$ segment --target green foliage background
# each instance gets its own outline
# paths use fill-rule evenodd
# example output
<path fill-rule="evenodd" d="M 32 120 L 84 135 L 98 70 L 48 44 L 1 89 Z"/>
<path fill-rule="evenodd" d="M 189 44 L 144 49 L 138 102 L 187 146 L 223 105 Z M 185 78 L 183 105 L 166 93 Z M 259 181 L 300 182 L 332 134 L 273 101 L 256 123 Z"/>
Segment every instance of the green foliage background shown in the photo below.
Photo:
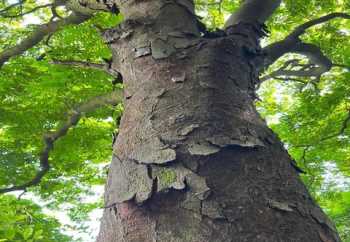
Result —
<path fill-rule="evenodd" d="M 113 27 L 121 21 L 121 17 L 105 13 L 99 13 L 90 20 L 78 26 L 69 26 L 49 37 L 23 55 L 12 59 L 0 70 L 0 187 L 26 182 L 34 176 L 38 166 L 38 154 L 43 146 L 42 135 L 46 132 L 55 130 L 67 116 L 67 111 L 92 97 L 111 91 L 113 78 L 101 71 L 60 65 L 50 63 L 53 59 L 86 61 L 100 63 L 111 57 L 110 51 L 100 36 L 99 29 Z M 335 222 L 344 242 L 350 242 L 350 129 L 346 128 L 342 133 L 338 134 L 350 110 L 350 72 L 344 68 L 334 68 L 315 83 L 311 80 L 303 79 L 304 83 L 287 80 L 271 80 L 263 84 L 259 91 L 260 99 L 257 103 L 258 110 L 284 142 L 290 153 L 307 173 L 303 179 L 315 198 Z M 63 234 L 65 228 L 56 219 L 46 215 L 43 209 L 59 209 L 68 204 L 67 212 L 71 219 L 79 223 L 87 219 L 90 211 L 101 206 L 101 201 L 87 202 L 83 199 L 95 192 L 91 187 L 102 187 L 106 177 L 106 170 L 111 154 L 112 133 L 118 130 L 114 121 L 122 114 L 122 106 L 104 108 L 92 113 L 88 113 L 68 135 L 58 142 L 50 158 L 52 168 L 38 187 L 29 188 L 30 196 L 42 199 L 39 207 L 34 200 L 18 199 L 12 195 L 0 195 L 0 241 L 74 241 L 74 239 Z M 295 27 L 308 20 L 333 12 L 349 12 L 350 4 L 349 0 L 324 0 L 320 1 L 286 0 L 267 25 L 272 35 L 262 41 L 263 45 L 282 39 Z M 350 21 L 335 20 L 309 30 L 302 36 L 306 40 L 321 46 L 324 53 L 336 63 L 350 66 Z M 28 23 L 34 20 L 38 22 L 48 22 L 51 12 L 47 9 L 42 9 L 32 14 L 30 18 L 8 18 L 0 17 L 0 52 L 31 33 L 35 26 Z M 240 1 L 224 0 L 197 0 L 197 12 L 210 29 L 222 27 L 226 17 L 238 7 Z M 278 61 L 267 73 L 281 66 L 284 61 L 296 57 L 289 55 Z M 29 10 L 38 5 L 38 1 L 26 1 L 24 10 Z M 0 1 L 0 10 L 7 6 L 9 1 Z M 11 9 L 11 14 L 18 14 L 19 8 Z M 81 226 L 73 228 L 84 232 L 86 228 Z M 60 14 L 65 15 L 67 10 L 61 9 Z"/>

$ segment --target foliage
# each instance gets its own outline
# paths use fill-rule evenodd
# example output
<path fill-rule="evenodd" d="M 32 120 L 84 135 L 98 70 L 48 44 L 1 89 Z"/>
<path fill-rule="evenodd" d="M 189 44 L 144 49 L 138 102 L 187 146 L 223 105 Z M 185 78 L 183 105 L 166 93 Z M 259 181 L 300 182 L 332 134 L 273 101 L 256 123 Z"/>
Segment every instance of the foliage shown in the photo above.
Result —
<path fill-rule="evenodd" d="M 66 118 L 69 110 L 92 97 L 111 91 L 113 78 L 102 71 L 62 65 L 53 64 L 51 60 L 70 60 L 102 63 L 111 57 L 110 51 L 100 36 L 100 29 L 114 26 L 121 21 L 121 17 L 105 13 L 99 13 L 90 20 L 78 26 L 67 26 L 28 51 L 24 55 L 14 58 L 0 69 L 0 187 L 22 183 L 34 176 L 38 166 L 38 154 L 43 147 L 42 134 L 57 129 Z M 343 182 L 350 179 L 350 131 L 347 127 L 339 134 L 350 109 L 350 75 L 347 69 L 336 67 L 319 80 L 304 79 L 304 83 L 286 79 L 279 80 L 274 79 L 264 83 L 259 90 L 260 99 L 257 103 L 258 110 L 284 142 L 290 153 L 307 173 L 302 177 L 314 196 L 335 222 L 345 242 L 350 242 L 350 182 Z M 88 219 L 87 213 L 102 205 L 95 202 L 84 202 L 85 197 L 94 193 L 90 187 L 104 184 L 106 169 L 111 153 L 112 133 L 118 131 L 114 121 L 120 117 L 123 108 L 119 107 L 107 107 L 86 115 L 68 135 L 56 143 L 54 151 L 50 157 L 51 169 L 39 186 L 30 188 L 31 196 L 47 201 L 49 209 L 57 209 L 64 204 L 69 204 L 69 217 L 78 222 Z M 39 205 L 35 205 L 33 201 L 17 199 L 11 195 L 1 195 L 0 200 L 0 241 L 72 241 L 73 239 L 61 234 L 59 223 L 54 219 L 44 215 Z M 263 45 L 282 39 L 297 26 L 313 18 L 336 11 L 345 11 L 350 8 L 348 0 L 324 0 L 320 1 L 286 0 L 267 24 L 272 35 L 262 41 Z M 317 44 L 335 63 L 350 66 L 350 21 L 335 20 L 311 29 L 301 37 L 309 42 Z M 24 17 L 12 18 L 0 17 L 0 51 L 14 45 L 21 39 L 30 34 L 35 27 L 33 23 L 48 22 L 51 12 L 44 8 Z M 210 29 L 222 27 L 227 16 L 238 8 L 240 1 L 224 0 L 196 0 L 197 12 Z M 44 1 L 26 1 L 24 11 L 39 5 Z M 267 73 L 280 67 L 283 62 L 279 60 Z M 11 1 L 0 1 L 1 10 Z M 18 8 L 13 8 L 10 13 L 14 15 L 18 14 Z M 60 14 L 67 15 L 67 11 L 61 9 Z M 283 59 L 295 58 L 292 54 Z M 328 174 L 332 166 L 332 175 Z"/>
<path fill-rule="evenodd" d="M 40 207 L 29 200 L 20 199 L 20 200 L 13 196 L 0 196 L 0 241 L 4 241 L 19 242 L 23 241 L 30 242 L 69 242 L 72 240 L 67 236 L 62 234 L 60 230 L 61 225 L 56 219 L 45 215 Z"/>

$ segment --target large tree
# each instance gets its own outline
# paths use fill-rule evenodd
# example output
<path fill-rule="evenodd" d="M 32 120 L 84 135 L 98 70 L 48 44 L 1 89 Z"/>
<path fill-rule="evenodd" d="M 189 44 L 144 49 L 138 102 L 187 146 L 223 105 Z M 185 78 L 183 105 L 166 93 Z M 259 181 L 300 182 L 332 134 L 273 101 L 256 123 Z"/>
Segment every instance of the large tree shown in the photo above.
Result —
<path fill-rule="evenodd" d="M 346 63 L 337 63 L 325 54 L 316 42 L 303 36 L 306 32 L 319 25 L 338 19 L 349 19 L 347 12 L 328 12 L 336 8 L 331 4 L 319 8 L 327 14 L 306 20 L 277 41 L 269 41 L 269 28 L 289 30 L 288 24 L 276 19 L 283 17 L 283 10 L 293 1 L 263 0 L 250 0 L 228 7 L 232 12 L 220 29 L 207 28 L 196 15 L 195 3 L 199 10 L 215 4 L 220 14 L 226 1 L 210 2 L 183 0 L 57 0 L 42 5 L 24 1 L 5 3 L 0 15 L 6 18 L 18 18 L 43 9 L 51 11 L 48 22 L 34 27 L 26 36 L 15 43 L 4 40 L 4 44 L 11 45 L 0 53 L 0 65 L 5 71 L 5 77 L 15 82 L 18 75 L 26 75 L 26 69 L 19 71 L 10 66 L 18 55 L 36 56 L 37 62 L 46 61 L 47 65 L 68 66 L 101 70 L 112 77 L 112 92 L 102 96 L 102 89 L 90 91 L 98 96 L 73 108 L 66 115 L 68 120 L 56 128 L 54 122 L 45 123 L 47 132 L 43 137 L 43 145 L 39 146 L 39 171 L 28 180 L 28 172 L 19 172 L 18 177 L 9 177 L 4 180 L 11 185 L 0 189 L 1 193 L 22 190 L 44 183 L 50 184 L 47 177 L 54 167 L 52 179 L 57 178 L 66 167 L 51 162 L 50 154 L 59 139 L 67 134 L 70 128 L 77 125 L 82 117 L 102 106 L 123 103 L 123 113 L 113 145 L 113 159 L 108 171 L 103 217 L 97 242 L 143 242 L 264 241 L 340 241 L 336 228 L 314 201 L 299 176 L 303 171 L 288 153 L 283 144 L 256 111 L 257 91 L 266 81 L 282 79 L 300 84 L 300 92 L 311 87 L 318 95 L 323 76 L 334 68 L 346 69 Z M 54 33 L 69 25 L 90 22 L 89 26 L 100 32 L 112 55 L 104 54 L 91 61 L 88 52 L 103 44 L 91 41 L 89 48 L 83 48 L 77 59 L 74 53 L 61 55 Z M 314 138 L 313 143 L 301 137 L 292 148 L 301 153 L 299 160 L 305 159 L 315 146 L 336 138 L 348 139 L 346 132 L 350 118 L 347 97 L 343 98 L 340 104 L 347 112 L 336 131 Z M 31 157 L 33 150 L 28 146 L 19 151 L 9 145 L 2 154 L 6 159 L 22 157 L 36 164 L 38 160 Z M 77 164 L 69 166 L 70 176 L 93 173 L 88 165 Z M 77 92 L 60 109 L 72 104 L 85 86 L 65 87 L 68 92 Z M 99 159 L 102 155 L 85 155 L 81 149 L 80 154 L 85 161 Z M 86 79 L 104 79 L 99 71 L 88 76 L 82 71 Z M 112 20 L 98 12 L 107 12 L 124 18 Z M 37 101 L 48 108 L 52 105 L 49 97 Z M 35 67 L 30 63 L 30 72 L 39 72 L 48 67 Z M 339 2 L 338 10 L 347 9 L 348 3 Z M 46 83 L 56 76 L 48 75 L 41 80 Z M 54 157 L 58 160 L 60 150 L 55 149 Z M 67 189 L 75 191 L 74 180 Z M 35 85 L 29 92 L 35 98 Z M 82 38 L 93 38 L 82 31 Z M 4 95 L 4 100 L 11 103 L 11 97 Z M 262 47 L 259 41 L 263 38 L 267 44 Z M 85 128 L 90 131 L 94 128 L 92 123 Z M 104 123 L 103 115 L 94 113 Z M 26 87 L 19 84 L 17 92 Z M 117 85 L 123 82 L 123 92 Z M 30 109 L 28 101 L 22 105 Z M 8 169 L 17 169 L 7 163 Z M 3 120 L 5 130 L 10 129 Z M 45 195 L 45 186 L 40 192 Z M 271 39 L 277 39 L 273 32 Z M 32 47 L 38 49 L 30 53 Z M 29 138 L 23 137 L 22 143 Z"/>

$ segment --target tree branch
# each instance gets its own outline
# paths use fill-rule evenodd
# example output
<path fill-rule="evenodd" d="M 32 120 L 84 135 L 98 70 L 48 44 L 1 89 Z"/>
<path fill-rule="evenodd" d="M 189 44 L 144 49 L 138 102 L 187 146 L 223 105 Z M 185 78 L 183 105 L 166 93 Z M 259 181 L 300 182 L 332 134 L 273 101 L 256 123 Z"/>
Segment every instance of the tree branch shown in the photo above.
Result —
<path fill-rule="evenodd" d="M 293 36 L 293 38 L 296 38 L 304 34 L 307 29 L 312 27 L 326 22 L 331 20 L 335 18 L 339 18 L 350 19 L 350 15 L 345 13 L 337 12 L 336 13 L 332 13 L 321 17 L 320 18 L 309 21 L 297 27 L 290 35 L 291 36 Z"/>
<path fill-rule="evenodd" d="M 321 138 L 319 142 L 322 142 L 339 136 L 344 134 L 346 130 L 350 124 L 350 111 L 349 109 L 347 117 L 344 119 L 342 125 L 340 129 L 337 133 L 324 137 L 322 139 Z"/>
<path fill-rule="evenodd" d="M 24 39 L 18 44 L 0 53 L 0 69 L 3 64 L 11 58 L 20 55 L 24 52 L 37 44 L 47 35 L 58 31 L 61 27 L 72 24 L 79 24 L 85 21 L 91 17 L 90 15 L 84 15 L 77 13 L 73 13 L 69 16 L 65 18 L 55 21 L 51 21 L 46 24 L 38 25 L 36 29 L 33 33 Z"/>
<path fill-rule="evenodd" d="M 241 22 L 248 23 L 254 23 L 264 24 L 274 12 L 280 5 L 281 4 L 281 0 L 245 0 L 244 2 L 238 10 L 229 17 L 225 24 L 225 28 L 235 25 Z"/>
<path fill-rule="evenodd" d="M 8 6 L 3 9 L 0 10 L 0 14 L 2 14 L 10 10 L 15 7 L 20 6 L 25 3 L 26 0 L 21 0 L 16 3 L 12 4 Z"/>
<path fill-rule="evenodd" d="M 315 143 L 313 144 L 302 144 L 294 146 L 294 147 L 299 148 L 301 147 L 308 148 L 319 144 L 330 139 L 335 138 L 339 136 L 344 134 L 346 130 L 350 125 L 350 110 L 348 110 L 348 114 L 347 115 L 343 121 L 341 127 L 338 132 L 335 133 L 321 138 Z"/>
<path fill-rule="evenodd" d="M 118 15 L 119 11 L 114 1 L 107 1 L 85 0 L 54 0 L 53 4 L 42 5 L 44 6 L 39 6 L 31 10 L 30 12 L 34 11 L 39 8 L 43 8 L 45 6 L 52 6 L 53 17 L 48 23 L 37 26 L 33 33 L 24 39 L 18 44 L 0 53 L 0 67 L 12 57 L 19 55 L 39 43 L 46 35 L 54 33 L 62 27 L 71 24 L 79 24 L 85 21 L 91 17 L 94 12 L 99 11 L 108 11 Z M 55 17 L 59 17 L 55 11 L 55 7 L 60 6 L 65 4 L 67 8 L 72 11 L 71 15 L 65 18 L 61 18 L 54 21 Z M 0 11 L 2 13 L 7 11 L 12 8 L 23 4 L 26 0 L 23 0 L 15 4 L 11 5 Z M 23 14 L 27 14 L 28 12 Z"/>
<path fill-rule="evenodd" d="M 304 43 L 297 43 L 293 49 L 291 50 L 295 53 L 301 54 L 307 56 L 311 64 L 318 65 L 308 70 L 303 71 L 298 75 L 301 76 L 320 76 L 324 73 L 330 70 L 332 66 L 333 65 L 331 60 L 322 53 L 321 49 L 317 46 L 312 44 Z"/>
<path fill-rule="evenodd" d="M 49 63 L 53 64 L 66 65 L 70 66 L 74 66 L 82 68 L 87 68 L 92 69 L 101 70 L 115 77 L 116 77 L 120 74 L 111 68 L 110 64 L 106 62 L 105 64 L 93 63 L 81 61 L 75 61 L 57 60 L 53 60 Z"/>
<path fill-rule="evenodd" d="M 313 44 L 304 43 L 300 40 L 300 36 L 305 33 L 306 30 L 312 27 L 326 22 L 331 20 L 335 18 L 339 18 L 350 19 L 350 15 L 345 13 L 332 13 L 322 17 L 309 21 L 299 26 L 292 31 L 292 33 L 282 40 L 274 43 L 264 48 L 263 51 L 265 55 L 263 62 L 263 70 L 265 70 L 278 59 L 287 53 L 296 53 L 304 55 L 309 59 L 309 61 L 313 66 L 307 70 L 278 70 L 277 73 L 272 73 L 272 77 L 278 75 L 290 76 L 305 77 L 320 77 L 324 73 L 328 71 L 333 67 L 340 65 L 333 64 L 331 60 L 322 53 L 321 49 L 317 46 Z M 264 76 L 262 80 L 266 80 L 268 76 Z"/>
<path fill-rule="evenodd" d="M 329 71 L 333 66 L 333 64 L 329 58 L 324 55 L 319 47 L 315 45 L 306 43 L 297 42 L 294 47 L 290 49 L 290 52 L 301 54 L 308 57 L 310 64 L 302 65 L 294 63 L 287 62 L 279 69 L 273 72 L 268 75 L 261 78 L 260 81 L 264 81 L 271 78 L 279 76 L 283 76 L 306 77 L 320 77 L 324 73 Z M 298 70 L 292 69 L 297 66 L 302 68 L 296 69 Z M 289 68 L 291 63 L 292 68 Z"/>
<path fill-rule="evenodd" d="M 279 76 L 284 75 L 284 71 L 288 69 L 290 67 L 292 68 L 297 65 L 298 62 L 299 64 L 299 60 L 297 59 L 292 59 L 287 61 L 278 69 L 272 72 L 271 73 L 260 78 L 260 82 L 264 82 L 265 81 Z"/>
<path fill-rule="evenodd" d="M 108 94 L 94 98 L 72 110 L 66 122 L 62 126 L 61 128 L 54 132 L 48 133 L 43 136 L 43 140 L 45 144 L 43 149 L 40 154 L 40 169 L 32 180 L 26 183 L 20 185 L 16 185 L 6 188 L 0 189 L 0 194 L 7 193 L 12 191 L 16 191 L 25 190 L 29 187 L 31 187 L 39 184 L 44 176 L 48 172 L 50 168 L 49 157 L 50 152 L 53 150 L 55 142 L 62 137 L 66 135 L 69 129 L 77 125 L 80 119 L 84 113 L 89 112 L 106 105 L 115 105 L 122 102 L 122 91 L 119 89 Z"/>
<path fill-rule="evenodd" d="M 349 71 L 350 71 L 350 66 L 342 64 L 335 63 L 334 65 L 333 63 L 333 67 L 337 67 L 341 68 L 346 69 Z"/>
<path fill-rule="evenodd" d="M 324 55 L 318 46 L 311 44 L 303 43 L 299 42 L 291 51 L 292 52 L 301 54 L 307 56 L 309 60 L 309 64 L 299 64 L 299 60 L 294 59 L 286 62 L 282 67 L 272 72 L 271 73 L 260 78 L 260 83 L 273 78 L 277 79 L 282 76 L 287 78 L 291 80 L 291 77 L 315 77 L 318 79 L 325 73 L 332 69 L 332 67 L 337 67 L 344 68 L 350 70 L 349 66 L 344 65 L 340 64 L 333 64 L 329 58 Z M 295 69 L 295 67 L 299 67 L 299 69 Z"/>
<path fill-rule="evenodd" d="M 16 15 L 10 15 L 2 13 L 0 13 L 0 16 L 6 18 L 12 18 L 23 17 L 23 16 L 34 12 L 40 9 L 50 7 L 54 5 L 50 3 L 51 4 L 48 4 L 37 6 L 30 10 L 26 12 L 21 13 Z"/>
<path fill-rule="evenodd" d="M 341 18 L 350 19 L 350 15 L 345 13 L 332 13 L 321 17 L 307 22 L 299 26 L 290 34 L 284 39 L 280 41 L 274 43 L 264 48 L 263 51 L 266 55 L 264 62 L 264 69 L 266 69 L 278 59 L 287 53 L 295 51 L 295 47 L 298 51 L 298 46 L 301 42 L 299 38 L 302 34 L 304 34 L 306 30 L 316 25 L 324 23 L 335 18 Z M 316 51 L 319 52 L 321 51 Z"/>

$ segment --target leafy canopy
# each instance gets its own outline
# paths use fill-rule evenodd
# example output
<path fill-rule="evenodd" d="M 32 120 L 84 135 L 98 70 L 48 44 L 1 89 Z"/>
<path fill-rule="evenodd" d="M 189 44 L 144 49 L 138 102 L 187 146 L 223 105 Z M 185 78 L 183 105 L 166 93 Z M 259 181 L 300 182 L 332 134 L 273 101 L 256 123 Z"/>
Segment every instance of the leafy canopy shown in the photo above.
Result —
<path fill-rule="evenodd" d="M 39 154 L 44 146 L 42 134 L 57 130 L 70 114 L 69 110 L 93 97 L 112 91 L 116 87 L 112 83 L 115 78 L 101 70 L 57 63 L 56 61 L 79 61 L 104 64 L 112 55 L 100 36 L 100 30 L 114 26 L 121 22 L 121 16 L 101 12 L 82 24 L 65 26 L 55 33 L 49 35 L 37 45 L 20 56 L 13 58 L 1 68 L 0 76 L 0 187 L 24 183 L 34 177 L 39 167 Z M 350 242 L 350 82 L 350 21 L 338 19 L 309 29 L 302 38 L 321 47 L 322 51 L 337 65 L 319 79 L 305 78 L 272 77 L 260 87 L 257 108 L 272 128 L 285 143 L 290 153 L 307 173 L 302 177 L 315 198 L 334 220 L 344 241 Z M 75 128 L 70 130 L 66 136 L 55 143 L 55 147 L 49 158 L 51 168 L 38 186 L 29 188 L 27 199 L 18 199 L 11 195 L 0 195 L 0 241 L 74 241 L 63 233 L 65 228 L 55 219 L 44 214 L 43 208 L 58 209 L 64 207 L 73 221 L 81 222 L 88 219 L 88 213 L 101 206 L 100 201 L 88 202 L 85 198 L 98 190 L 102 191 L 106 176 L 106 170 L 111 154 L 112 133 L 118 132 L 116 123 L 122 112 L 122 106 L 108 106 L 84 115 Z M 350 8 L 350 2 L 345 0 L 286 0 L 269 21 L 270 36 L 261 41 L 265 45 L 282 39 L 297 26 L 307 21 L 332 12 L 347 12 Z M 52 15 L 50 8 L 44 7 L 24 16 L 17 16 L 50 2 L 29 0 L 22 3 L 22 8 L 14 7 L 3 13 L 1 9 L 19 1 L 7 0 L 0 2 L 0 53 L 32 33 L 37 24 L 48 22 Z M 238 8 L 240 1 L 224 0 L 196 0 L 197 14 L 203 17 L 202 21 L 211 29 L 222 27 L 227 16 Z M 284 62 L 301 56 L 286 55 L 264 73 L 269 74 L 281 67 Z M 61 16 L 68 16 L 68 11 L 63 7 L 57 7 L 57 13 Z M 41 198 L 40 206 L 30 199 Z M 85 232 L 85 226 L 73 228 Z"/>

